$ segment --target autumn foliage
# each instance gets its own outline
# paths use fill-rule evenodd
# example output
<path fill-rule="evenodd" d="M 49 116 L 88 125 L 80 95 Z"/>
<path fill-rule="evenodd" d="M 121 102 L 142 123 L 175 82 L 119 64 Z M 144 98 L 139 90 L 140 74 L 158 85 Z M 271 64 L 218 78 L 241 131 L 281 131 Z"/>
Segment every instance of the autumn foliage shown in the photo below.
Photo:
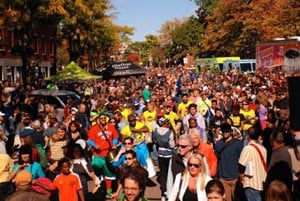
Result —
<path fill-rule="evenodd" d="M 258 41 L 272 40 L 273 38 L 294 36 L 300 33 L 300 0 L 253 0 L 249 3 L 239 0 L 219 0 L 211 15 L 207 17 L 208 25 L 203 36 L 202 47 L 202 52 L 208 52 L 212 55 L 217 56 L 240 56 L 246 58 L 254 58 L 255 52 L 255 46 Z"/>

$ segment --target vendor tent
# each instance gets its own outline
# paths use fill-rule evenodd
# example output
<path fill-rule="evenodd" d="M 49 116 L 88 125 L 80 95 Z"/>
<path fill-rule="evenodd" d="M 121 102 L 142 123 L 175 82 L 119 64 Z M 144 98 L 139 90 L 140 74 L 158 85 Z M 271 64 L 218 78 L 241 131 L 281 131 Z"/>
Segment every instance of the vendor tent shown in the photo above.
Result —
<path fill-rule="evenodd" d="M 72 61 L 72 62 L 65 67 L 64 67 L 62 71 L 60 71 L 56 74 L 50 77 L 49 76 L 49 80 L 56 82 L 59 81 L 63 82 L 66 81 L 73 81 L 77 82 L 94 79 L 99 79 L 102 77 L 98 75 L 94 75 L 82 69 L 79 65 Z"/>
<path fill-rule="evenodd" d="M 95 74 L 103 75 L 104 78 L 116 77 L 135 76 L 144 75 L 146 74 L 146 70 L 140 67 L 129 61 L 125 61 L 121 62 L 117 62 L 110 64 L 107 68 L 100 72 L 95 72 Z"/>

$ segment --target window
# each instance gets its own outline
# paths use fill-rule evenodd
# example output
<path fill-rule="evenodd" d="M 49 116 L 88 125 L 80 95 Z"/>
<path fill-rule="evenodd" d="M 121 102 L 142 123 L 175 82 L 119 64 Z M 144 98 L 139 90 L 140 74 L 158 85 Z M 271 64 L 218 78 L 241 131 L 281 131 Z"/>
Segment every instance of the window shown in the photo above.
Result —
<path fill-rule="evenodd" d="M 46 49 L 45 38 L 46 37 L 42 36 L 41 41 L 41 53 L 44 55 L 46 55 Z"/>

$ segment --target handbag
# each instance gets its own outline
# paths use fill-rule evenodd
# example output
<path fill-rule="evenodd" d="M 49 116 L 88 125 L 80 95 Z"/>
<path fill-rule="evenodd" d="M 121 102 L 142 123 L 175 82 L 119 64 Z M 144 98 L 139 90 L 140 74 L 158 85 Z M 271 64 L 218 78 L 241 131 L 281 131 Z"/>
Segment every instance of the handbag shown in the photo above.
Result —
<path fill-rule="evenodd" d="M 48 197 L 49 199 L 52 194 L 52 191 L 47 190 L 43 188 L 38 185 L 32 184 L 31 188 L 36 192 L 44 195 Z M 41 184 L 44 185 L 48 185 L 52 184 L 52 181 L 48 178 L 44 177 L 39 178 L 35 179 Z"/>
<path fill-rule="evenodd" d="M 112 145 L 105 133 L 104 131 L 103 134 L 109 144 L 110 147 L 109 152 L 105 158 L 106 164 L 106 165 L 110 172 L 116 174 L 118 173 L 118 168 L 113 166 L 112 163 L 118 152 L 118 149 L 113 147 L 112 146 Z"/>

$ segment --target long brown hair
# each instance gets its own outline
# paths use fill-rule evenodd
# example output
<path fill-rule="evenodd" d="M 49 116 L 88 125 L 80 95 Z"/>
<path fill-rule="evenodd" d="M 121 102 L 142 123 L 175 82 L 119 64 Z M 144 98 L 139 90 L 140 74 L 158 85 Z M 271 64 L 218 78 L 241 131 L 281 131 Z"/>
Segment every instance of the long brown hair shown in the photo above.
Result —
<path fill-rule="evenodd" d="M 274 180 L 276 181 L 272 181 L 267 190 L 266 197 L 266 201 L 292 201 L 292 197 L 290 192 L 286 185 L 282 182 L 278 180 Z"/>

